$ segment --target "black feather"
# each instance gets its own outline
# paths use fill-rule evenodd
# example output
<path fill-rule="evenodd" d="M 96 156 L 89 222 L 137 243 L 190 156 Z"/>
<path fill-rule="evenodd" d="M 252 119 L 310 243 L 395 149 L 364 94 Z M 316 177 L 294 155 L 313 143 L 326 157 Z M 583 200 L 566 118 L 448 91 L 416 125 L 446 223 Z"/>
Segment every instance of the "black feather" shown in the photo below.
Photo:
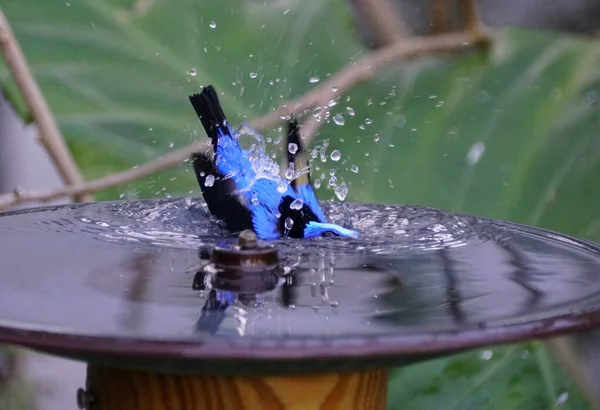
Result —
<path fill-rule="evenodd" d="M 287 233 L 288 236 L 294 238 L 304 238 L 304 230 L 307 224 L 312 221 L 318 221 L 318 219 L 314 212 L 305 204 L 299 209 L 291 209 L 290 206 L 295 199 L 289 196 L 284 196 L 279 207 L 279 211 L 281 216 L 278 221 L 278 229 L 282 234 L 282 235 L 286 233 L 285 222 L 287 218 L 291 218 L 294 222 L 291 229 Z"/>
<path fill-rule="evenodd" d="M 304 147 L 300 137 L 299 126 L 296 119 L 293 119 L 288 122 L 287 147 L 292 143 L 297 146 L 297 151 L 292 154 L 288 148 L 287 153 L 288 167 L 290 163 L 294 163 L 295 170 L 298 171 L 302 169 L 308 165 Z M 299 179 L 295 179 L 291 181 L 292 188 L 296 189 L 298 185 L 305 184 L 311 184 L 310 174 L 305 174 Z"/>
<path fill-rule="evenodd" d="M 192 157 L 194 170 L 204 198 L 211 213 L 220 220 L 224 221 L 229 231 L 233 233 L 253 228 L 251 214 L 249 210 L 241 204 L 237 198 L 233 193 L 235 188 L 232 180 L 225 179 L 217 171 L 213 161 L 208 154 L 194 153 Z M 209 175 L 214 176 L 215 180 L 212 186 L 206 186 L 206 177 Z"/>
<path fill-rule="evenodd" d="M 228 124 L 224 113 L 222 109 L 216 92 L 213 87 L 209 85 L 202 90 L 200 94 L 195 94 L 188 97 L 207 134 L 211 140 L 213 147 L 216 153 L 219 134 L 219 130 L 224 134 L 229 134 Z"/>
<path fill-rule="evenodd" d="M 304 149 L 303 145 L 300 140 L 300 136 L 298 122 L 296 119 L 291 119 L 288 123 L 288 129 L 287 142 L 288 144 L 292 143 L 296 144 L 298 148 L 296 153 L 292 154 L 288 149 L 287 154 L 287 158 L 289 164 L 295 162 L 297 156 L 303 153 Z"/>

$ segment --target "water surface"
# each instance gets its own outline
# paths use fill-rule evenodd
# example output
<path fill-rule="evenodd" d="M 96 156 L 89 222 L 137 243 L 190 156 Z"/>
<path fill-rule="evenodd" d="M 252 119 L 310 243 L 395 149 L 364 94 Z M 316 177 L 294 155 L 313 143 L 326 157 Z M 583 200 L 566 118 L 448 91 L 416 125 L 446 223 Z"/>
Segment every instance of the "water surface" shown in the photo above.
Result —
<path fill-rule="evenodd" d="M 595 309 L 600 299 L 600 254 L 597 246 L 549 232 L 496 221 L 452 214 L 423 207 L 352 204 L 324 204 L 325 211 L 332 221 L 360 231 L 360 239 L 324 238 L 308 241 L 285 239 L 274 242 L 283 257 L 301 261 L 289 278 L 283 278 L 258 294 L 238 295 L 215 288 L 193 289 L 192 285 L 213 245 L 232 243 L 236 237 L 222 230 L 209 214 L 202 201 L 193 199 L 169 199 L 143 201 L 92 203 L 5 213 L 0 219 L 0 256 L 3 262 L 0 277 L 0 326 L 44 330 L 78 335 L 135 337 L 175 341 L 268 338 L 278 340 L 338 338 L 395 335 L 413 335 L 502 326 Z"/>

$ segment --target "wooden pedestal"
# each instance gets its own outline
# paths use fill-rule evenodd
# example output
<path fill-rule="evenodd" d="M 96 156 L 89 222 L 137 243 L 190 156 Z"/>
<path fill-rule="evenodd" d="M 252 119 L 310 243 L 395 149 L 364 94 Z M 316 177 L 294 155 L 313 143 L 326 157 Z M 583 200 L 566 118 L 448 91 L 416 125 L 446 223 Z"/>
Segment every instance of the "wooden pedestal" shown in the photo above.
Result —
<path fill-rule="evenodd" d="M 333 374 L 293 377 L 217 377 L 159 373 L 89 365 L 87 376 L 87 391 L 90 410 L 386 410 L 388 370 L 378 370 L 359 373 Z"/>

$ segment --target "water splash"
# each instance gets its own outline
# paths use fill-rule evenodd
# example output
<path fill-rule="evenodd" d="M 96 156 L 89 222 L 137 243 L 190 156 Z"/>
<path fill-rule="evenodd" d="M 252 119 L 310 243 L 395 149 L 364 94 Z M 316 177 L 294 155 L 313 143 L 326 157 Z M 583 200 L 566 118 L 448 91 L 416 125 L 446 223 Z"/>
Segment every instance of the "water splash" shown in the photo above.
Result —
<path fill-rule="evenodd" d="M 9 213 L 0 218 L 0 245 L 4 265 L 3 286 L 0 290 L 0 317 L 30 326 L 78 329 L 101 335 L 123 334 L 172 340 L 190 340 L 200 336 L 230 339 L 275 337 L 281 343 L 291 337 L 348 338 L 378 335 L 422 335 L 543 320 L 545 329 L 556 314 L 586 311 L 600 304 L 600 247 L 556 234 L 502 222 L 455 214 L 424 207 L 322 203 L 329 221 L 337 224 L 345 218 L 361 235 L 360 239 L 320 238 L 308 241 L 288 239 L 273 241 L 284 258 L 299 259 L 298 269 L 289 270 L 273 289 L 253 297 L 240 293 L 231 298 L 218 286 L 198 294 L 191 289 L 192 279 L 211 247 L 234 240 L 210 215 L 201 199 L 182 198 L 140 201 L 81 204 Z M 114 319 L 137 306 L 142 314 L 135 327 Z M 18 309 L 17 306 L 39 306 L 38 294 L 37 289 L 48 295 L 61 295 L 45 299 L 42 309 Z M 135 273 L 140 256 L 151 255 L 147 273 Z M 147 290 L 130 300 L 139 278 L 143 279 Z M 201 309 L 226 303 L 226 310 Z M 481 352 L 481 360 L 492 360 L 491 353 Z M 26 249 L 35 250 L 35 258 L 28 256 Z M 82 308 L 91 304 L 95 310 Z M 217 324 L 209 320 L 220 318 Z"/>

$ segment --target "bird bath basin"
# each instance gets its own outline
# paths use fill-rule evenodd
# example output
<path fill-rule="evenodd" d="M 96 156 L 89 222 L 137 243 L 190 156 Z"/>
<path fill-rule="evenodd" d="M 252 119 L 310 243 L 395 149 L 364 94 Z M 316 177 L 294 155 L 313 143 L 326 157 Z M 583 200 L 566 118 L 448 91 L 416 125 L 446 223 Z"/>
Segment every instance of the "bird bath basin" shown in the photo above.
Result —
<path fill-rule="evenodd" d="M 360 231 L 360 239 L 322 238 L 307 241 L 284 239 L 271 242 L 282 263 L 279 273 L 243 275 L 216 278 L 205 270 L 215 246 L 231 249 L 238 238 L 221 230 L 201 201 L 186 198 L 94 203 L 38 208 L 0 214 L 0 340 L 88 363 L 87 389 L 78 395 L 81 407 L 93 409 L 260 409 L 265 408 L 306 409 L 385 409 L 387 381 L 386 369 L 481 346 L 543 338 L 590 328 L 600 323 L 600 246 L 548 231 L 495 220 L 448 213 L 424 207 L 353 204 L 322 204 L 331 221 Z"/>

